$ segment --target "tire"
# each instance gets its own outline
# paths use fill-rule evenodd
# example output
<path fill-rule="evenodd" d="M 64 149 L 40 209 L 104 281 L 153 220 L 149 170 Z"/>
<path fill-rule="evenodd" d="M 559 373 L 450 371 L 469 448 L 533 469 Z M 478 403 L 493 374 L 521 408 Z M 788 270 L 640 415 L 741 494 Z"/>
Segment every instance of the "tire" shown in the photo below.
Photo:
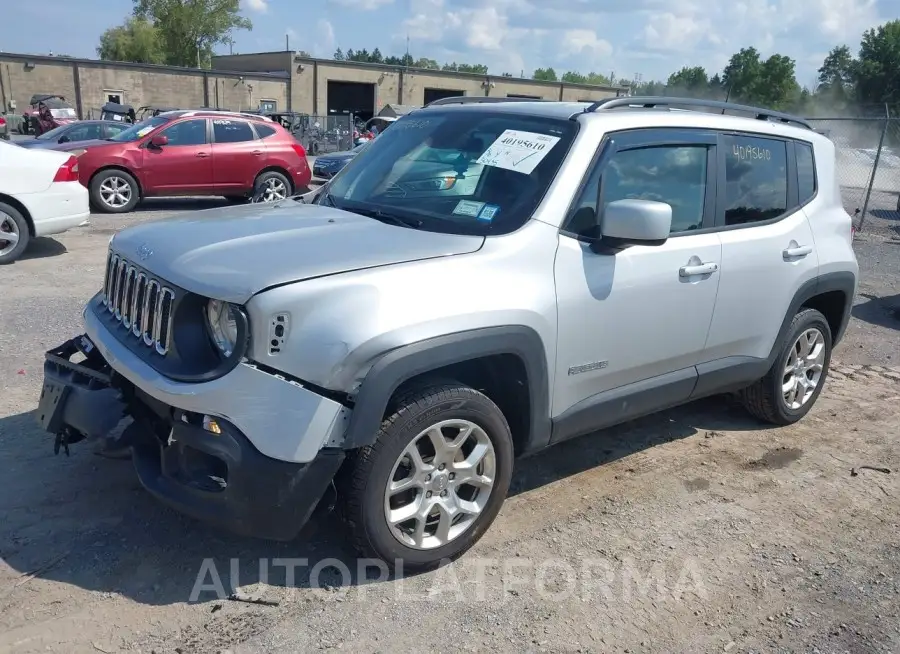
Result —
<path fill-rule="evenodd" d="M 469 387 L 452 382 L 419 389 L 402 396 L 394 406 L 393 412 L 383 421 L 374 444 L 357 450 L 345 465 L 340 483 L 343 514 L 355 547 L 363 556 L 381 559 L 393 570 L 403 569 L 407 571 L 432 569 L 444 562 L 459 557 L 479 540 L 498 514 L 508 491 L 513 465 L 513 444 L 508 424 L 502 412 L 488 397 Z M 404 466 L 405 452 L 418 442 L 420 459 L 434 474 L 426 477 L 422 468 L 414 488 L 391 496 L 398 504 L 432 506 L 432 515 L 449 515 L 439 510 L 446 502 L 453 505 L 461 499 L 469 501 L 469 506 L 481 509 L 475 514 L 465 512 L 458 514 L 461 522 L 448 528 L 458 531 L 442 541 L 438 537 L 437 526 L 411 517 L 407 523 L 400 522 L 397 530 L 389 526 L 387 513 L 388 481 L 397 479 Z M 467 453 L 471 456 L 477 443 L 481 451 L 488 451 L 475 470 L 483 479 L 494 478 L 486 497 L 472 494 L 476 487 L 450 478 L 451 474 L 465 475 L 448 457 L 447 468 L 436 468 L 430 464 L 440 457 L 427 454 L 432 440 L 424 432 L 444 422 L 443 441 L 459 436 L 464 432 L 447 421 L 461 423 L 459 427 L 473 427 L 472 435 L 460 443 L 457 457 Z M 414 528 L 425 523 L 427 540 L 420 540 L 420 548 L 413 543 Z M 446 455 L 452 457 L 452 448 Z"/>
<path fill-rule="evenodd" d="M 812 309 L 803 309 L 793 319 L 773 365 L 764 377 L 740 393 L 740 397 L 746 409 L 755 417 L 763 421 L 782 426 L 792 424 L 803 418 L 812 408 L 823 388 L 829 368 L 832 346 L 832 335 L 828 322 L 819 311 Z M 814 330 L 818 335 L 813 350 L 819 352 L 816 361 L 818 369 L 812 389 L 802 383 L 796 403 L 789 405 L 783 388 L 789 380 L 805 378 L 811 382 L 811 373 L 815 377 L 816 371 L 788 370 L 798 347 L 803 347 L 799 339 Z"/>
<path fill-rule="evenodd" d="M 257 176 L 254 186 L 253 196 L 255 200 L 258 197 L 260 202 L 273 202 L 288 198 L 293 193 L 291 181 L 283 174 L 277 171 L 271 170 L 263 172 Z M 276 197 L 275 189 L 284 189 L 279 190 Z"/>
<path fill-rule="evenodd" d="M 109 169 L 98 172 L 92 179 L 89 186 L 91 203 L 99 212 L 118 214 L 132 211 L 140 199 L 140 191 L 136 180 L 131 174 L 119 169 Z M 109 197 L 113 189 L 120 189 L 120 198 L 127 192 L 127 201 L 119 205 L 113 205 L 104 200 L 104 196 Z"/>
<path fill-rule="evenodd" d="M 26 249 L 30 240 L 29 223 L 18 209 L 8 204 L 0 202 L 0 265 L 10 264 L 17 260 Z M 9 240 L 2 238 L 4 234 L 14 233 L 18 239 L 14 244 Z"/>

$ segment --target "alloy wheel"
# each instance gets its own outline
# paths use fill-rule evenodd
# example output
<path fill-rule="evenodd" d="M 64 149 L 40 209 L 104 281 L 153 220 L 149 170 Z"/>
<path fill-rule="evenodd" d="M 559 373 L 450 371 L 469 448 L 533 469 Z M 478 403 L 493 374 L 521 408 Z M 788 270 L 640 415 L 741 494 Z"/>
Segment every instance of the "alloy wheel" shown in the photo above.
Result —
<path fill-rule="evenodd" d="M 17 246 L 20 239 L 20 235 L 18 226 L 15 220 L 8 214 L 4 212 L 0 212 L 0 257 L 9 253 Z"/>
<path fill-rule="evenodd" d="M 265 180 L 261 195 L 262 202 L 273 202 L 286 199 L 288 195 L 288 191 L 286 185 L 282 180 L 273 177 Z"/>
<path fill-rule="evenodd" d="M 789 409 L 796 410 L 801 408 L 810 400 L 821 381 L 825 363 L 825 337 L 818 328 L 808 328 L 801 333 L 794 343 L 788 354 L 785 364 L 782 391 L 785 404 Z"/>
<path fill-rule="evenodd" d="M 450 543 L 469 529 L 484 509 L 492 492 L 497 470 L 494 446 L 484 429 L 469 420 L 446 420 L 427 428 L 413 438 L 395 462 L 384 493 L 385 518 L 394 537 L 407 547 L 423 550 L 433 549 Z"/>
<path fill-rule="evenodd" d="M 99 193 L 102 201 L 109 207 L 116 209 L 126 206 L 130 201 L 132 197 L 132 188 L 128 181 L 118 176 L 110 176 L 103 180 L 99 188 Z"/>

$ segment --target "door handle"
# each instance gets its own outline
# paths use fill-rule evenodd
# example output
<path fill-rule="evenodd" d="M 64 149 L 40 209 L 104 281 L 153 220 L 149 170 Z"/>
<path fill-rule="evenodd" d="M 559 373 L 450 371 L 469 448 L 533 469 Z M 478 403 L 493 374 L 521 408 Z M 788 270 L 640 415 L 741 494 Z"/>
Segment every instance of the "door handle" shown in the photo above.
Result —
<path fill-rule="evenodd" d="M 258 156 L 262 154 L 262 151 L 258 150 L 251 151 L 253 155 Z"/>
<path fill-rule="evenodd" d="M 813 249 L 812 246 L 800 246 L 793 242 L 789 247 L 782 251 L 784 259 L 789 259 L 801 257 L 804 257 L 811 253 Z"/>
<path fill-rule="evenodd" d="M 682 277 L 686 277 L 710 274 L 716 272 L 719 267 L 717 263 L 700 263 L 695 265 L 688 265 L 684 266 L 679 269 L 679 275 Z"/>
<path fill-rule="evenodd" d="M 204 152 L 198 152 L 195 156 L 199 158 L 206 158 L 210 155 L 208 153 Z"/>

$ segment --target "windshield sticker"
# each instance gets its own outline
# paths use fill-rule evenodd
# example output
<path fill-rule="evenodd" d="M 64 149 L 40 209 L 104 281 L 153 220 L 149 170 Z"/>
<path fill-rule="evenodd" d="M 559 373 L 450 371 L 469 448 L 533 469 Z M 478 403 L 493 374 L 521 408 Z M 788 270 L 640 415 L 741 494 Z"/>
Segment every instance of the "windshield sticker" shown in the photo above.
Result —
<path fill-rule="evenodd" d="M 143 137 L 154 129 L 155 129 L 155 126 L 148 126 L 138 131 L 137 136 L 139 137 Z"/>
<path fill-rule="evenodd" d="M 517 130 L 505 130 L 477 160 L 476 163 L 505 169 L 529 175 L 535 168 L 547 155 L 560 139 L 559 137 Z"/>
<path fill-rule="evenodd" d="M 478 217 L 486 203 L 466 200 L 460 200 L 452 212 L 453 214 L 474 217 Z"/>
<path fill-rule="evenodd" d="M 478 220 L 487 222 L 491 222 L 499 211 L 500 211 L 500 207 L 497 205 L 486 204 L 477 215 Z"/>

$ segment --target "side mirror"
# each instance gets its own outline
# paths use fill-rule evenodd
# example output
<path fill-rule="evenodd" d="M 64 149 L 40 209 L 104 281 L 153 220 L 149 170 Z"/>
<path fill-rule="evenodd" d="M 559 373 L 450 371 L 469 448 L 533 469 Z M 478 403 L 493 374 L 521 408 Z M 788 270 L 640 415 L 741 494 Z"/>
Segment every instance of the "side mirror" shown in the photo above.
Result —
<path fill-rule="evenodd" d="M 610 202 L 606 207 L 602 217 L 600 229 L 602 237 L 596 244 L 603 249 L 613 249 L 618 250 L 631 245 L 641 245 L 654 246 L 661 245 L 667 241 L 671 229 L 672 209 L 668 203 L 636 199 L 624 199 Z"/>
<path fill-rule="evenodd" d="M 163 135 L 159 135 L 151 138 L 150 141 L 150 145 L 157 147 L 161 147 L 168 144 L 168 140 L 167 136 Z"/>
<path fill-rule="evenodd" d="M 58 143 L 66 143 L 70 141 L 70 138 L 66 135 L 64 135 L 59 138 Z"/>

